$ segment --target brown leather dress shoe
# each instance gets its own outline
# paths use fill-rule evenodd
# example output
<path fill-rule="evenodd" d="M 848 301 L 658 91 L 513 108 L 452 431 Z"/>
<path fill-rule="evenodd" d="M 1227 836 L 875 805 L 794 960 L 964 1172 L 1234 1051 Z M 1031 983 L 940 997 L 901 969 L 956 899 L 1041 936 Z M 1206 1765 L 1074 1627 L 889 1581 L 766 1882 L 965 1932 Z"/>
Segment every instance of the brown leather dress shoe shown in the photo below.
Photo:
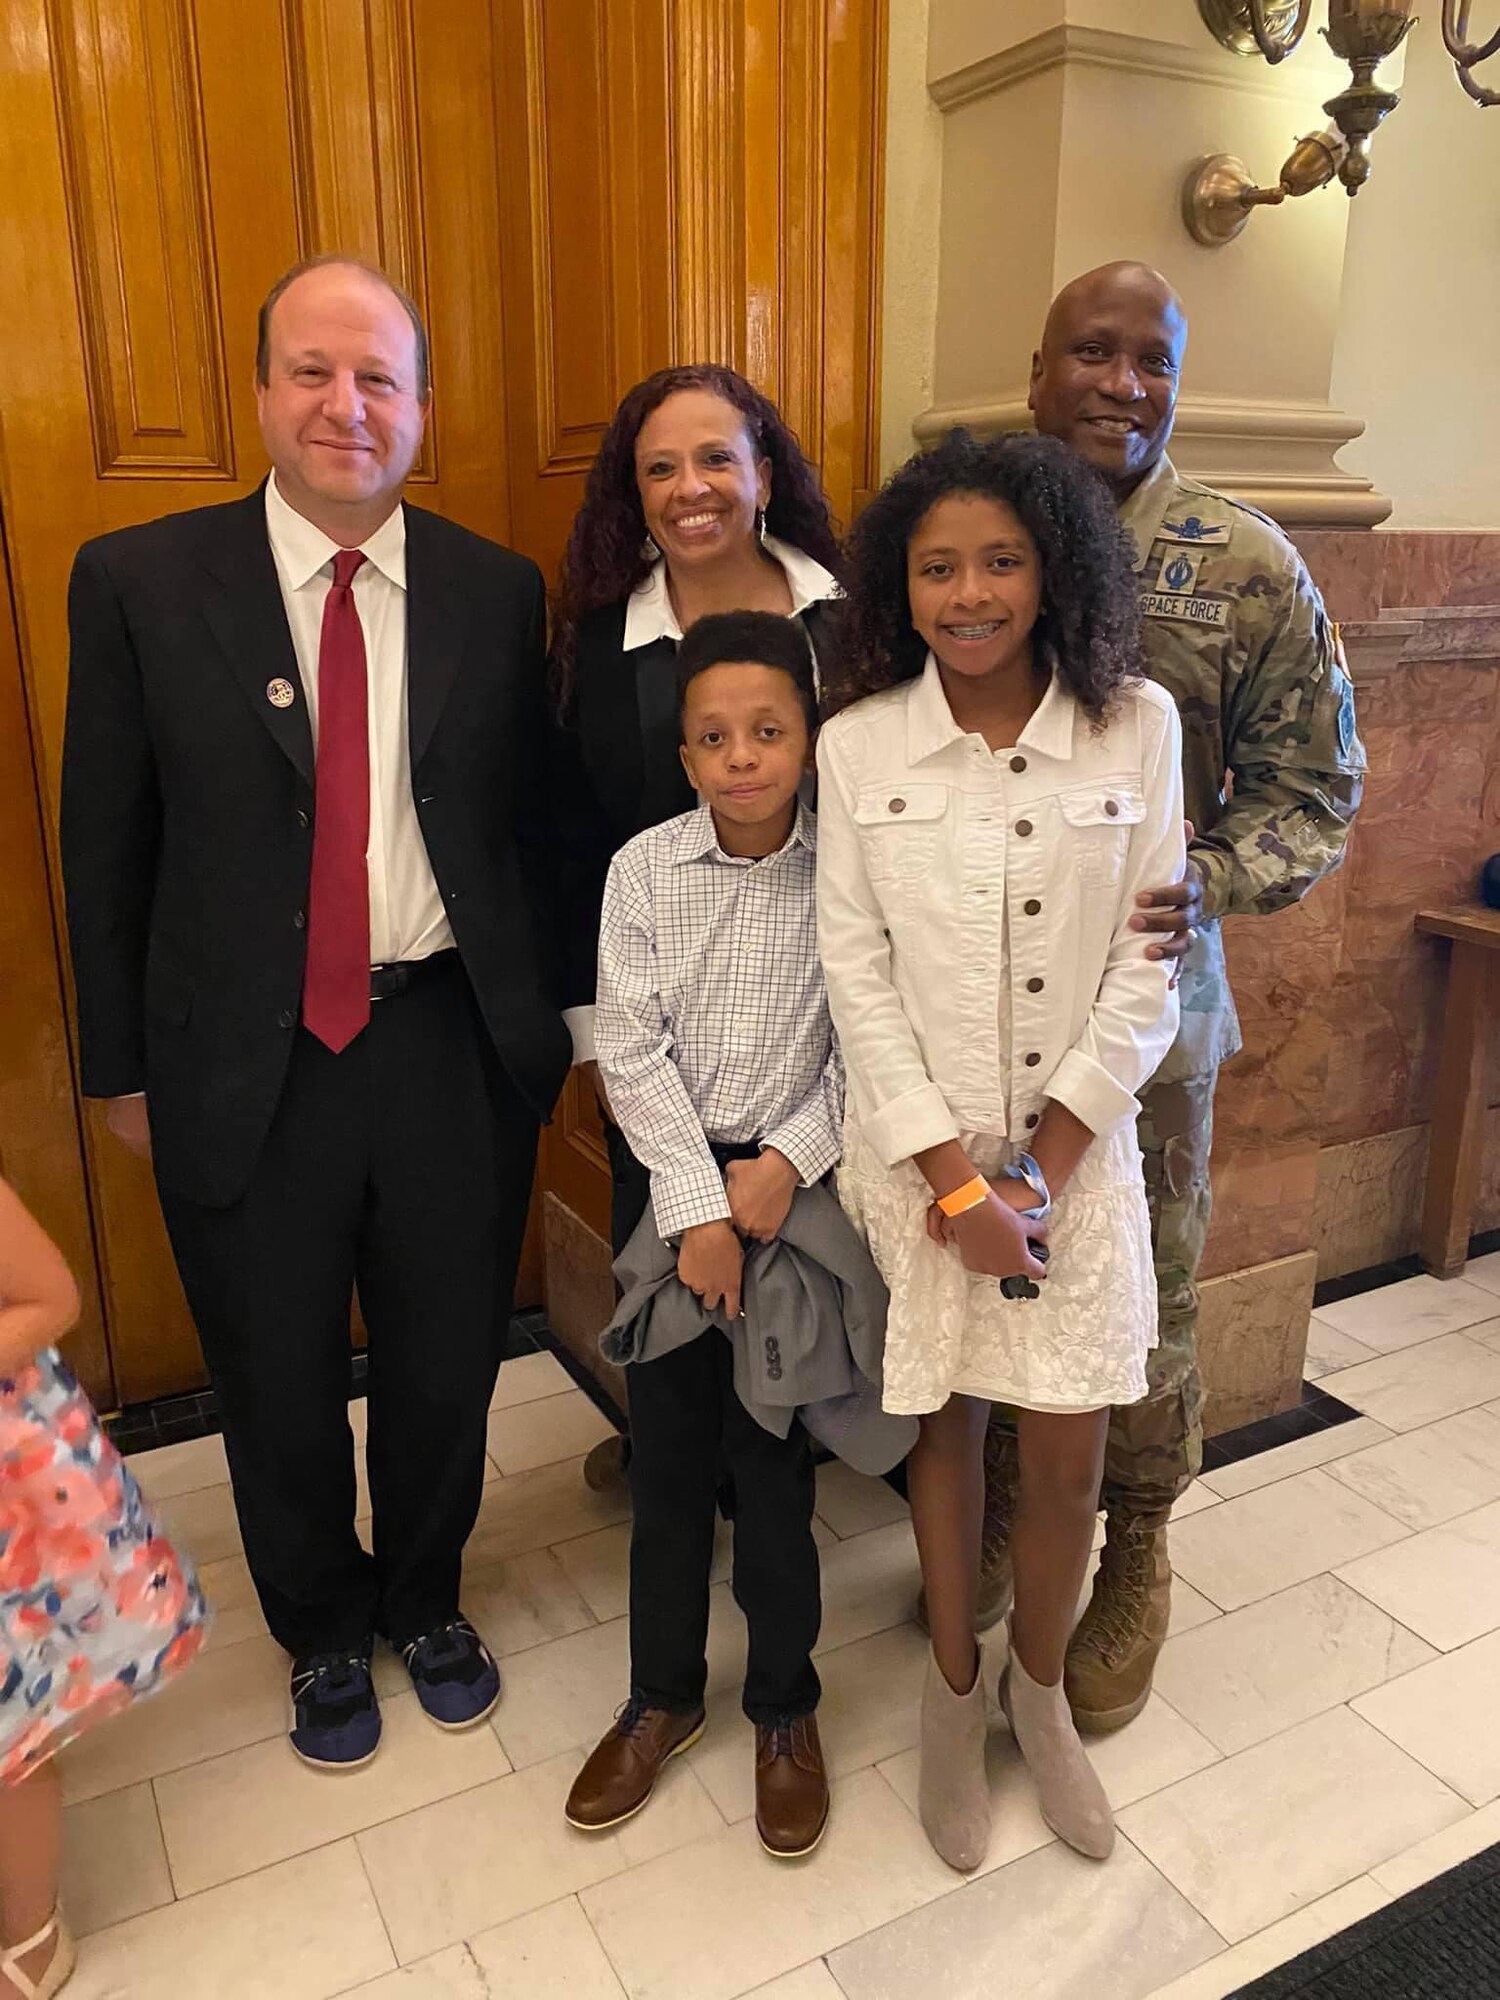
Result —
<path fill-rule="evenodd" d="M 829 1793 L 815 1715 L 810 1714 L 756 1727 L 756 1826 L 764 1850 L 778 1858 L 795 1858 L 810 1853 L 824 1836 L 829 1812 Z"/>
<path fill-rule="evenodd" d="M 663 1764 L 692 1746 L 701 1736 L 705 1722 L 704 1711 L 684 1713 L 648 1707 L 633 1698 L 622 1708 L 615 1724 L 591 1754 L 573 1784 L 564 1807 L 568 1823 L 583 1831 L 599 1831 L 614 1827 L 640 1811 L 650 1799 Z"/>

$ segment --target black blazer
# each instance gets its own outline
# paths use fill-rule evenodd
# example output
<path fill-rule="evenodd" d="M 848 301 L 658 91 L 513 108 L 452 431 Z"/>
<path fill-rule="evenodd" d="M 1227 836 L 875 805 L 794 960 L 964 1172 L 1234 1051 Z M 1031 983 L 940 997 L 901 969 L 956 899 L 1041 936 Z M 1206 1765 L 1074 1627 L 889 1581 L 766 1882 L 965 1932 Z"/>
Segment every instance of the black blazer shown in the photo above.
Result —
<path fill-rule="evenodd" d="M 565 727 L 573 740 L 577 831 L 580 841 L 582 886 L 568 926 L 568 1005 L 593 1001 L 599 921 L 605 879 L 612 856 L 637 833 L 693 808 L 697 798 L 683 771 L 679 753 L 681 739 L 676 689 L 676 642 L 664 637 L 627 652 L 623 646 L 626 606 L 625 601 L 588 614 L 580 623 L 575 642 L 574 677 Z M 832 640 L 833 603 L 819 601 L 798 614 L 816 652 L 827 658 Z"/>
<path fill-rule="evenodd" d="M 86 1095 L 148 1094 L 157 1176 L 208 1206 L 232 1203 L 248 1185 L 282 1089 L 301 1003 L 312 844 L 314 762 L 309 720 L 265 522 L 263 489 L 243 500 L 173 516 L 87 542 L 77 555 L 70 587 L 71 668 L 63 765 L 62 852 Z M 561 961 L 543 945 L 558 850 L 546 767 L 545 598 L 534 564 L 433 514 L 407 507 L 408 711 L 412 781 L 422 833 L 461 956 L 495 1047 L 514 1083 L 543 1119 L 549 1115 L 571 1057 L 559 1011 Z M 279 679 L 296 691 L 289 707 L 273 705 L 266 688 Z"/>

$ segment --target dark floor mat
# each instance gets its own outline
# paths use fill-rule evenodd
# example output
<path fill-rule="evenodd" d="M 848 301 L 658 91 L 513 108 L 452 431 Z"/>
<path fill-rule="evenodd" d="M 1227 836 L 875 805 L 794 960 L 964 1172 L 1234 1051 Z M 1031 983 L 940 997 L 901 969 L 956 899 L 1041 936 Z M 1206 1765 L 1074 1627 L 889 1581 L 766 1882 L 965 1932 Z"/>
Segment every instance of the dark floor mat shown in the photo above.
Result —
<path fill-rule="evenodd" d="M 1277 1969 L 1237 1990 L 1230 2000 L 1500 2000 L 1500 1847 L 1499 1843 Z"/>

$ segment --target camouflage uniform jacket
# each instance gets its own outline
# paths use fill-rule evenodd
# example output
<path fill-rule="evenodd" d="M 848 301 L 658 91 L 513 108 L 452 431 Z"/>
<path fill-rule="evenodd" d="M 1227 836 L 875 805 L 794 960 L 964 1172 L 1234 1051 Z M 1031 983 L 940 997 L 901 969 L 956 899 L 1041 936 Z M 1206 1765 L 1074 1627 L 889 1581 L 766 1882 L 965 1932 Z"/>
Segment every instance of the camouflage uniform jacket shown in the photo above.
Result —
<path fill-rule="evenodd" d="M 1176 699 L 1183 725 L 1185 809 L 1196 830 L 1189 857 L 1203 879 L 1205 920 L 1183 966 L 1179 1035 L 1157 1075 L 1165 1082 L 1214 1069 L 1242 1046 L 1218 921 L 1227 914 L 1275 912 L 1297 901 L 1340 861 L 1362 790 L 1365 757 L 1355 726 L 1353 695 L 1336 630 L 1296 549 L 1274 523 L 1254 509 L 1183 476 L 1164 457 L 1120 509 L 1136 547 L 1148 673 Z"/>

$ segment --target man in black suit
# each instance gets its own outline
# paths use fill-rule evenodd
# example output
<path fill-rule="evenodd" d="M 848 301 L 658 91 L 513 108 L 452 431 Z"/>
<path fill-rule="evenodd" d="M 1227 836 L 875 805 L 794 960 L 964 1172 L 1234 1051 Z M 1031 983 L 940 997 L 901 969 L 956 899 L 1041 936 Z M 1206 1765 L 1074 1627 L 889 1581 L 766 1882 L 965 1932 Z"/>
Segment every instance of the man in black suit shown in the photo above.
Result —
<path fill-rule="evenodd" d="M 173 1249 L 218 1395 L 245 1550 L 271 1631 L 292 1656 L 293 1748 L 314 1763 L 348 1768 L 373 1756 L 381 1731 L 369 1664 L 377 1630 L 402 1652 L 426 1713 L 449 1729 L 479 1722 L 499 1699 L 499 1671 L 459 1609 L 460 1560 L 484 1483 L 486 1419 L 511 1302 L 538 1136 L 571 1060 L 541 915 L 557 853 L 545 774 L 545 591 L 533 564 L 401 499 L 430 412 L 426 339 L 416 307 L 375 269 L 326 258 L 289 272 L 262 308 L 255 394 L 273 474 L 254 496 L 104 536 L 80 549 L 71 584 L 72 661 L 63 780 L 62 842 L 85 1085 L 124 1142 L 151 1155 Z M 348 1326 L 355 1285 L 369 1334 L 368 1447 L 374 1554 L 356 1539 Z"/>

